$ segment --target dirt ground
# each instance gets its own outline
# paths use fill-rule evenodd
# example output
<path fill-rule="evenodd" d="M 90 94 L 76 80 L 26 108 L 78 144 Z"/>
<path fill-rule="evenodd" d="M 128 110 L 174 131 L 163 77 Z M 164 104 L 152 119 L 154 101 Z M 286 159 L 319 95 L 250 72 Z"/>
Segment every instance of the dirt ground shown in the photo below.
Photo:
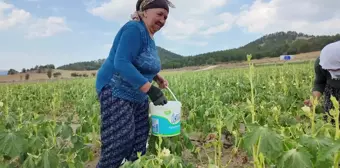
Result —
<path fill-rule="evenodd" d="M 34 81 L 35 82 L 46 81 L 50 81 L 64 79 L 72 79 L 71 73 L 85 74 L 91 77 L 92 75 L 92 73 L 96 73 L 98 71 L 76 71 L 58 70 L 54 70 L 53 73 L 60 72 L 62 75 L 56 78 L 55 79 L 52 75 L 51 79 L 49 79 L 46 73 L 30 73 L 32 72 L 26 73 L 21 73 L 13 75 L 1 76 L 0 77 L 0 83 L 4 83 L 21 82 L 30 82 Z M 29 80 L 25 80 L 25 75 L 28 74 L 29 74 Z"/>
<path fill-rule="evenodd" d="M 245 152 L 239 150 L 236 155 L 233 155 L 233 148 L 230 146 L 226 147 L 226 145 L 222 150 L 222 154 L 221 163 L 223 168 L 250 168 L 252 167 L 251 160 L 250 160 Z M 212 147 L 200 151 L 199 158 L 195 158 L 190 152 L 191 151 L 184 151 L 182 156 L 184 160 L 193 164 L 195 164 L 196 168 L 208 168 L 208 155 L 210 159 L 214 160 L 215 151 L 216 150 Z M 99 160 L 99 157 L 100 153 L 98 150 L 95 155 L 95 159 L 92 161 L 88 162 L 85 166 L 85 168 L 95 168 Z M 202 143 L 196 141 L 192 141 L 193 143 L 199 147 L 202 147 Z M 226 142 L 224 138 L 222 141 L 225 144 L 231 144 L 231 142 Z M 190 138 L 195 139 L 195 136 Z"/>
<path fill-rule="evenodd" d="M 196 168 L 208 168 L 208 164 L 209 158 L 214 160 L 215 155 L 215 151 L 214 147 L 208 147 L 210 148 L 202 147 L 206 144 L 216 139 L 216 134 L 210 134 L 205 137 L 202 133 L 194 132 L 189 134 L 189 137 L 192 143 L 197 147 L 201 149 L 197 159 L 191 152 L 187 150 L 183 152 L 183 156 L 182 157 L 185 161 L 190 163 L 195 164 Z M 223 134 L 221 141 L 223 145 L 222 150 L 222 155 L 221 160 L 222 168 L 249 168 L 253 167 L 252 162 L 245 152 L 239 149 L 235 155 L 233 155 L 234 146 L 233 141 L 231 134 L 227 135 Z M 96 150 L 95 156 L 94 160 L 87 163 L 85 168 L 95 168 L 99 160 L 100 151 Z M 239 131 L 242 135 L 245 132 L 244 124 L 240 124 L 240 128 Z"/>
<path fill-rule="evenodd" d="M 320 54 L 320 51 L 318 51 L 314 52 L 306 53 L 294 55 L 296 57 L 292 60 L 288 62 L 294 63 L 292 62 L 314 61 Z M 254 60 L 250 61 L 256 65 L 277 64 L 281 64 L 285 62 L 286 61 L 282 61 L 278 59 L 280 58 L 264 58 L 260 59 L 252 59 Z M 220 64 L 219 67 L 224 68 L 230 68 L 239 67 L 248 66 L 248 62 L 246 61 L 242 61 L 244 62 L 232 63 L 228 63 Z"/>

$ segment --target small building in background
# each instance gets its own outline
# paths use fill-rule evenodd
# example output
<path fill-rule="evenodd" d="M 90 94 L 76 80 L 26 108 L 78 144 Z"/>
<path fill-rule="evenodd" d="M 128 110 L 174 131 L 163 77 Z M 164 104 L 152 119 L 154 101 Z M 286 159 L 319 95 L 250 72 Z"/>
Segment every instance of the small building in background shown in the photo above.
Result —
<path fill-rule="evenodd" d="M 288 61 L 293 60 L 295 56 L 293 55 L 281 55 L 280 58 L 281 61 Z"/>

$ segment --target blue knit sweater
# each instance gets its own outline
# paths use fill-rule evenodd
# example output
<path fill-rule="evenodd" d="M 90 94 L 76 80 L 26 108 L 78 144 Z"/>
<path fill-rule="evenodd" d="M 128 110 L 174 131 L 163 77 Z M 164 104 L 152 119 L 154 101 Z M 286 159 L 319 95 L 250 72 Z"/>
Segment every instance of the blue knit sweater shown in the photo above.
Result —
<path fill-rule="evenodd" d="M 120 29 L 113 42 L 113 44 L 108 57 L 98 71 L 96 82 L 96 92 L 99 94 L 104 86 L 108 84 L 112 86 L 113 92 L 113 96 L 116 97 L 133 102 L 140 102 L 144 101 L 148 98 L 146 94 L 139 90 L 141 86 L 148 82 L 152 82 L 153 79 L 161 69 L 161 65 L 154 40 L 150 36 L 143 21 L 129 21 Z"/>

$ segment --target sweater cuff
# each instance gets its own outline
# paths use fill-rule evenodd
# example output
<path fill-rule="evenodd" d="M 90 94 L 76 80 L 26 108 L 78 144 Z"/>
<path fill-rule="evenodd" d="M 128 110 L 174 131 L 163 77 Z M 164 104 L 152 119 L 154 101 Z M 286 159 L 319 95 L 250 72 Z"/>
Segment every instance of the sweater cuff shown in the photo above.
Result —
<path fill-rule="evenodd" d="M 313 89 L 312 88 L 313 93 L 315 91 L 319 91 L 317 92 L 323 93 L 325 89 L 325 85 L 315 85 Z"/>

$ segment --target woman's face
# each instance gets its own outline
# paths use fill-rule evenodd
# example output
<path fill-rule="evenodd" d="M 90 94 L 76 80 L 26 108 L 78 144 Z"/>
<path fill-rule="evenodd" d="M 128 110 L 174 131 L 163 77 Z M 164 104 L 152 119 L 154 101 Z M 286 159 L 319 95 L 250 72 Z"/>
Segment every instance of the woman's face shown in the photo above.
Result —
<path fill-rule="evenodd" d="M 165 25 L 168 15 L 168 11 L 162 8 L 153 8 L 145 11 L 145 21 L 148 26 L 148 27 L 153 34 L 158 31 Z"/>

